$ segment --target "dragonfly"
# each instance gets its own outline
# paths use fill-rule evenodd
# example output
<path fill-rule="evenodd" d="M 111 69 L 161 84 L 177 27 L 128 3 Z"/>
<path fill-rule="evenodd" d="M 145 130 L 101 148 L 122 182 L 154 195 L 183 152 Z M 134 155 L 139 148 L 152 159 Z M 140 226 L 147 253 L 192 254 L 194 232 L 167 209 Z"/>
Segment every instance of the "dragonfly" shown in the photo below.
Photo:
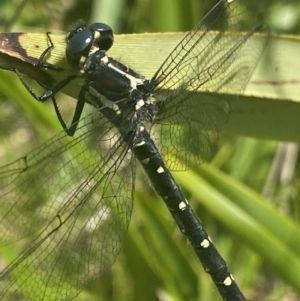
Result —
<path fill-rule="evenodd" d="M 228 94 L 232 91 L 242 93 L 266 45 L 268 33 L 267 26 L 244 21 L 240 6 L 243 0 L 220 0 L 196 26 L 184 36 L 150 80 L 108 55 L 114 39 L 112 29 L 105 24 L 80 25 L 67 34 L 66 58 L 70 74 L 39 97 L 24 80 L 21 72 L 14 70 L 33 97 L 42 102 L 51 99 L 58 118 L 64 130 L 21 158 L 0 168 L 0 193 L 1 211 L 0 215 L 1 239 L 7 244 L 16 244 L 22 251 L 0 271 L 0 300 L 71 300 L 79 294 L 87 281 L 113 264 L 119 252 L 130 221 L 133 204 L 137 160 L 146 173 L 155 191 L 163 200 L 180 230 L 187 238 L 205 270 L 210 276 L 223 300 L 239 301 L 246 299 L 205 229 L 173 177 L 171 171 L 182 171 L 196 166 L 209 159 L 213 153 L 215 138 L 227 120 L 231 110 L 229 102 L 211 93 Z M 56 94 L 76 80 L 80 80 L 81 86 L 71 123 L 67 123 L 60 109 Z M 55 46 L 48 32 L 49 47 L 43 54 L 39 63 L 42 68 L 60 72 L 62 68 L 47 63 L 45 59 Z M 94 108 L 92 113 L 83 118 L 82 112 L 87 103 Z M 239 32 L 246 27 L 247 31 Z"/>

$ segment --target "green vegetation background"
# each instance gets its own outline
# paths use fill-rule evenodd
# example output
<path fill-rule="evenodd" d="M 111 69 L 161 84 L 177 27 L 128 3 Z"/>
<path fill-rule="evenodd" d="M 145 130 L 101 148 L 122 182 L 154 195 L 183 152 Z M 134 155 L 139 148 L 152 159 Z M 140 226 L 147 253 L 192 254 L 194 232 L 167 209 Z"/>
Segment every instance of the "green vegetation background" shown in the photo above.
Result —
<path fill-rule="evenodd" d="M 291 178 L 287 183 L 271 182 L 274 188 L 265 193 L 269 173 L 279 146 L 279 142 L 221 135 L 219 149 L 211 164 L 202 166 L 193 171 L 175 174 L 192 206 L 200 217 L 220 252 L 227 262 L 234 276 L 249 300 L 300 300 L 300 265 L 299 234 L 300 200 L 299 163 L 297 161 Z M 131 223 L 121 252 L 114 265 L 96 281 L 90 283 L 75 301 L 90 300 L 141 300 L 145 301 L 160 300 L 199 300 L 204 301 L 221 300 L 209 276 L 203 270 L 186 240 L 179 232 L 162 202 L 153 192 L 145 175 L 138 170 L 137 175 L 136 195 Z M 116 33 L 134 33 L 189 30 L 213 4 L 212 0 L 201 1 L 191 0 L 133 0 L 81 1 L 71 0 L 25 1 L 8 0 L 0 2 L 0 32 L 25 31 L 29 32 L 66 31 L 69 25 L 81 18 L 89 23 L 98 21 L 110 24 Z M 11 73 L 7 72 L 0 82 L 0 161 L 1 165 L 18 157 L 28 151 L 39 141 L 44 141 L 57 132 L 58 125 L 51 105 L 42 104 L 36 110 L 35 102 Z M 262 17 L 275 33 L 300 33 L 300 8 L 299 1 L 271 0 L 259 3 Z"/>

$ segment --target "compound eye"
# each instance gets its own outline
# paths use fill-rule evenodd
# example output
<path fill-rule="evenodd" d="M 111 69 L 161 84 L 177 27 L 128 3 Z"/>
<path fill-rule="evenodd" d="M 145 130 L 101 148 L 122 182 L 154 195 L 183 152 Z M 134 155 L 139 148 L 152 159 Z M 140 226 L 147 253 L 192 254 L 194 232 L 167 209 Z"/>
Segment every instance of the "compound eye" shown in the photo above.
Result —
<path fill-rule="evenodd" d="M 112 45 L 114 40 L 113 31 L 111 27 L 104 23 L 94 23 L 87 27 L 94 32 L 94 45 L 101 50 L 107 51 Z"/>
<path fill-rule="evenodd" d="M 66 38 L 67 42 L 69 42 L 73 36 L 86 28 L 88 26 L 82 25 L 79 26 L 72 30 L 68 32 Z"/>
<path fill-rule="evenodd" d="M 83 57 L 87 57 L 91 48 L 93 44 L 94 36 L 94 34 L 90 28 L 86 27 L 83 27 L 71 32 L 67 35 L 67 42 L 66 55 L 67 61 L 70 67 L 74 69 L 79 67 L 80 59 Z"/>

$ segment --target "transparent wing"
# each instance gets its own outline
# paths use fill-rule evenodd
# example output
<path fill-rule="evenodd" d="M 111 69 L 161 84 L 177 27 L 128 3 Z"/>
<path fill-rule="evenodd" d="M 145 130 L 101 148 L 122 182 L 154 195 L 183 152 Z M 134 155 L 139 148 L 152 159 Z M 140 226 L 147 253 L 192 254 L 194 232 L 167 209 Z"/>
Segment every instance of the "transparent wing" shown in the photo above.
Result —
<path fill-rule="evenodd" d="M 152 133 L 157 143 L 161 145 L 162 152 L 170 169 L 175 170 L 181 170 L 195 166 L 210 158 L 215 147 L 213 143 L 218 132 L 227 120 L 230 108 L 222 94 L 239 94 L 243 92 L 266 44 L 268 33 L 268 27 L 261 25 L 253 25 L 254 21 L 245 20 L 246 12 L 241 11 L 240 5 L 244 0 L 237 0 L 230 3 L 221 0 L 213 9 L 193 30 L 186 35 L 166 60 L 152 79 L 157 86 L 154 93 L 158 100 L 159 113 L 152 128 Z M 181 159 L 181 164 L 173 157 L 178 155 Z M 242 27 L 247 32 L 239 32 Z M 210 95 L 206 93 L 218 93 L 218 95 Z M 206 31 L 213 28 L 217 31 Z"/>
<path fill-rule="evenodd" d="M 151 134 L 154 141 L 160 146 L 160 150 L 168 167 L 172 170 L 180 171 L 192 168 L 210 159 L 216 149 L 217 138 L 221 127 L 227 122 L 229 107 L 226 101 L 223 101 L 211 95 L 203 93 L 200 100 L 198 94 L 191 95 L 184 104 L 177 104 L 177 101 L 181 101 L 181 97 L 175 98 L 173 102 L 174 107 L 165 113 L 169 114 L 168 119 L 157 120 L 157 123 L 152 125 L 151 130 Z M 176 105 L 178 105 L 178 112 L 176 112 Z"/>
<path fill-rule="evenodd" d="M 224 21 L 227 22 L 228 18 L 227 14 L 229 7 L 234 4 L 228 3 L 227 0 L 220 0 L 210 11 L 205 17 L 201 19 L 197 25 L 192 30 L 187 33 L 166 59 L 154 75 L 151 80 L 154 84 L 155 90 L 156 91 L 162 88 L 176 89 L 180 86 L 182 82 L 186 82 L 190 80 L 190 75 L 194 68 L 197 68 L 197 64 L 199 56 L 212 42 L 209 36 L 212 29 L 217 30 L 220 26 L 224 31 Z M 211 14 L 214 15 L 214 19 L 209 18 Z"/>
<path fill-rule="evenodd" d="M 97 112 L 94 116 L 86 118 L 74 137 L 70 138 L 63 133 L 51 139 L 29 154 L 13 163 L 0 168 L 0 198 L 1 206 L 0 217 L 1 247 L 9 248 L 11 244 L 20 251 L 19 255 L 0 272 L 0 300 L 67 300 L 77 295 L 87 281 L 100 273 L 114 261 L 120 249 L 121 242 L 129 224 L 132 209 L 134 174 L 134 161 L 128 146 L 114 129 L 113 125 Z"/>

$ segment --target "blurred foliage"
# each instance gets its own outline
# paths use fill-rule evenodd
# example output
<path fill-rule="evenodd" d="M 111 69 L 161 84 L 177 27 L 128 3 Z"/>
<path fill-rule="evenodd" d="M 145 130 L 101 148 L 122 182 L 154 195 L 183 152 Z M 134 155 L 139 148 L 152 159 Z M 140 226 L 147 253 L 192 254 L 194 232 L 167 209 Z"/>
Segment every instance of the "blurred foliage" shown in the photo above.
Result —
<path fill-rule="evenodd" d="M 101 0 L 95 1 L 89 0 L 85 1 L 71 0 L 67 1 L 51 0 L 30 0 L 2 0 L 0 4 L 1 13 L 0 20 L 0 27 L 2 27 L 2 31 L 15 31 L 18 29 L 25 28 L 29 31 L 62 30 L 66 30 L 71 24 L 77 22 L 80 18 L 88 23 L 98 21 L 105 22 L 111 25 L 116 33 L 133 33 L 185 30 L 190 29 L 199 19 L 202 16 L 211 9 L 218 0 L 190 0 L 186 1 L 176 0 L 167 0 L 163 1 L 155 0 L 113 0 L 109 1 Z M 249 2 L 248 7 L 253 7 L 258 15 L 271 27 L 273 32 L 282 33 L 299 33 L 300 29 L 300 4 L 298 0 L 268 0 L 270 1 Z"/>
<path fill-rule="evenodd" d="M 200 190 L 207 191 L 207 195 L 198 195 L 182 184 L 187 198 L 202 220 L 220 252 L 227 262 L 236 279 L 249 300 L 300 300 L 300 276 L 292 283 L 283 268 L 270 263 L 270 255 L 276 254 L 279 258 L 286 259 L 286 254 L 276 248 L 265 251 L 261 249 L 265 242 L 258 238 L 250 240 L 249 228 L 242 228 L 247 224 L 242 221 L 232 229 L 230 223 L 234 215 L 226 217 L 217 204 L 213 209 L 209 207 L 213 193 L 222 191 L 220 184 L 213 175 L 219 175 L 225 184 L 228 175 L 232 181 L 231 192 L 242 198 L 246 196 L 240 191 L 252 193 L 253 203 L 249 200 L 247 209 L 238 207 L 244 217 L 255 219 L 255 214 L 249 213 L 255 209 L 254 200 L 269 208 L 270 214 L 274 209 L 292 225 L 299 226 L 300 210 L 300 193 L 299 160 L 288 168 L 292 176 L 279 178 L 286 164 L 284 160 L 274 161 L 279 149 L 279 142 L 257 140 L 253 138 L 220 136 L 220 149 L 211 163 L 211 167 L 200 167 L 196 173 L 186 173 L 198 180 Z M 135 206 L 130 227 L 121 254 L 111 269 L 89 284 L 76 300 L 150 300 L 221 300 L 211 280 L 202 269 L 185 239 L 179 232 L 162 202 L 152 190 L 144 173 L 137 172 L 137 177 Z M 117 33 L 189 30 L 217 1 L 175 0 L 96 0 L 77 1 L 39 0 L 26 1 L 22 0 L 1 0 L 0 5 L 0 31 L 42 31 L 66 31 L 69 25 L 81 18 L 89 23 L 97 21 L 106 22 L 111 25 Z M 0 160 L 2 164 L 16 158 L 32 148 L 33 144 L 48 138 L 60 127 L 43 121 L 56 118 L 52 109 L 45 110 L 46 104 L 36 104 L 13 75 L 7 72 L 7 90 L 0 90 Z M 268 23 L 273 33 L 289 33 L 300 34 L 300 0 L 270 0 L 257 3 L 263 21 Z M 277 242 L 279 230 L 284 228 L 281 218 L 270 220 L 269 238 Z M 292 252 L 288 243 L 286 243 L 286 252 Z M 294 236 L 291 240 L 298 241 L 300 236 Z M 17 99 L 22 99 L 23 103 L 13 102 Z M 237 208 L 237 204 L 231 205 L 225 201 L 232 208 Z M 270 173 L 275 167 L 278 173 Z M 260 220 L 261 233 L 264 226 Z M 291 266 L 291 276 L 295 272 Z M 266 223 L 269 217 L 265 215 Z"/>

